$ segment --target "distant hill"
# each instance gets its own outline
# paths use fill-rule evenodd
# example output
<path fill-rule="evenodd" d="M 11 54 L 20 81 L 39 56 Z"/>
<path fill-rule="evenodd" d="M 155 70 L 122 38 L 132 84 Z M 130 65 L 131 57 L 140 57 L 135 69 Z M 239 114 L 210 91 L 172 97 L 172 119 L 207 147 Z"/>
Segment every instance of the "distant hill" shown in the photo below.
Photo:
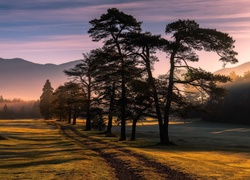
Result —
<path fill-rule="evenodd" d="M 66 82 L 68 78 L 63 72 L 63 70 L 71 68 L 76 64 L 80 63 L 80 60 L 73 61 L 66 63 L 58 65 L 52 64 L 38 64 L 27 61 L 19 58 L 9 59 L 4 59 L 0 58 L 0 94 L 5 98 L 20 98 L 26 100 L 35 100 L 39 99 L 42 92 L 43 85 L 44 85 L 46 80 L 49 79 L 53 88 L 56 89 L 59 85 L 63 85 L 65 81 Z"/>
<path fill-rule="evenodd" d="M 26 60 L 20 58 L 8 59 L 4 59 L 0 58 L 0 94 L 5 98 L 20 98 L 26 100 L 35 100 L 39 99 L 42 92 L 42 89 L 45 82 L 48 78 L 50 80 L 51 84 L 54 89 L 68 81 L 68 77 L 63 73 L 63 70 L 68 69 L 73 67 L 80 62 L 80 60 L 70 61 L 72 62 L 64 63 L 59 65 L 51 64 L 39 64 L 30 62 Z M 220 74 L 229 75 L 234 70 L 238 75 L 242 75 L 246 71 L 250 70 L 250 61 L 241 65 L 231 68 L 224 68 L 219 70 L 215 72 Z M 184 73 L 181 70 L 180 74 Z"/>
<path fill-rule="evenodd" d="M 217 74 L 228 75 L 232 72 L 234 71 L 236 74 L 241 76 L 245 73 L 244 72 L 250 71 L 250 62 L 245 62 L 247 63 L 244 63 L 235 67 L 229 68 L 223 68 L 213 73 Z"/>

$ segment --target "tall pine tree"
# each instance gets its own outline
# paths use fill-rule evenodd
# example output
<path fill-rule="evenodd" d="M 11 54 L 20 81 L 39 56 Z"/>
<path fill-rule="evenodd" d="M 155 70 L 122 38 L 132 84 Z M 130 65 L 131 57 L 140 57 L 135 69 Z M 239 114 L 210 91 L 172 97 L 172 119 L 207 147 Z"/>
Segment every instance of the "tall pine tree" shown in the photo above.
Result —
<path fill-rule="evenodd" d="M 52 99 L 53 89 L 49 80 L 47 79 L 45 84 L 43 88 L 43 92 L 41 96 L 40 97 L 40 112 L 44 119 L 47 120 L 52 118 L 52 104 L 51 106 Z"/>
<path fill-rule="evenodd" d="M 106 14 L 101 15 L 100 19 L 94 19 L 90 21 L 91 27 L 88 32 L 92 38 L 92 40 L 97 42 L 103 40 L 106 48 L 111 49 L 117 51 L 119 58 L 116 63 L 119 64 L 120 68 L 121 94 L 121 103 L 120 101 L 121 109 L 121 133 L 120 140 L 126 140 L 126 82 L 126 62 L 128 53 L 125 49 L 127 44 L 123 42 L 128 34 L 128 33 L 141 31 L 141 22 L 139 22 L 132 16 L 124 13 L 115 8 L 111 8 L 113 9 L 108 9 Z"/>

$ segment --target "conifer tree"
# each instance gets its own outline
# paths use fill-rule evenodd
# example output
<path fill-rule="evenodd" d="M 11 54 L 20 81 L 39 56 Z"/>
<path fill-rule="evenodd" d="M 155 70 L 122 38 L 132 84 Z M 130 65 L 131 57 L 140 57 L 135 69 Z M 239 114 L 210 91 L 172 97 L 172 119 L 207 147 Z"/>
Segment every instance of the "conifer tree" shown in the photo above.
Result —
<path fill-rule="evenodd" d="M 128 33 L 141 31 L 141 22 L 139 22 L 132 16 L 124 13 L 115 8 L 111 8 L 113 9 L 108 9 L 106 14 L 101 15 L 100 19 L 94 19 L 89 22 L 92 26 L 88 32 L 92 38 L 92 40 L 98 42 L 104 39 L 105 47 L 111 49 L 116 50 L 119 55 L 117 62 L 120 66 L 121 93 L 121 133 L 120 140 L 126 140 L 126 122 L 125 124 L 126 118 L 126 58 L 128 55 L 125 47 L 127 45 L 124 41 Z"/>
<path fill-rule="evenodd" d="M 96 65 L 94 59 L 92 51 L 91 53 L 83 54 L 84 58 L 80 63 L 74 66 L 74 67 L 67 70 L 64 70 L 64 73 L 68 76 L 73 78 L 74 82 L 81 84 L 82 89 L 83 93 L 86 98 L 84 101 L 86 105 L 86 125 L 84 130 L 86 131 L 90 131 L 91 129 L 91 110 L 93 102 L 93 96 L 95 93 L 95 84 L 93 75 L 95 71 L 95 67 Z"/>
<path fill-rule="evenodd" d="M 41 96 L 40 97 L 40 103 L 39 108 L 40 106 L 40 112 L 44 119 L 47 120 L 52 118 L 52 107 L 51 103 L 52 101 L 53 89 L 49 80 L 47 79 L 45 84 L 43 88 L 43 92 Z"/>
<path fill-rule="evenodd" d="M 170 67 L 167 80 L 168 86 L 166 94 L 166 100 L 164 110 L 164 118 L 163 123 L 164 135 L 164 139 L 160 142 L 163 144 L 167 144 L 171 143 L 169 140 L 169 134 L 168 130 L 170 113 L 177 98 L 180 99 L 181 94 L 176 85 L 176 84 L 189 85 L 197 88 L 200 92 L 208 94 L 211 99 L 215 99 L 223 97 L 225 93 L 225 89 L 217 86 L 217 83 L 224 83 L 230 80 L 230 78 L 222 75 L 215 75 L 200 68 L 195 68 L 189 65 L 189 62 L 199 62 L 199 57 L 196 51 L 216 52 L 219 57 L 219 61 L 221 61 L 224 67 L 228 62 L 233 64 L 238 62 L 237 58 L 235 57 L 238 53 L 234 51 L 234 42 L 233 38 L 226 33 L 221 32 L 214 29 L 202 28 L 193 20 L 179 20 L 172 23 L 166 25 L 165 33 L 170 37 L 168 46 L 166 47 L 165 51 L 169 58 Z M 175 73 L 181 68 L 188 70 L 184 77 L 184 80 L 178 78 L 177 79 Z"/>

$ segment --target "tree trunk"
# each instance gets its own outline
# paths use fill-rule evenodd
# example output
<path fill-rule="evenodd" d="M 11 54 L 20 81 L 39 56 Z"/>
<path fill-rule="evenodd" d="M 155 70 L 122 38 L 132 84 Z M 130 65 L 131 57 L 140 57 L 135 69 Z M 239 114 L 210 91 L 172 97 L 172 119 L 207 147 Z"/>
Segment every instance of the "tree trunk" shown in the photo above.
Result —
<path fill-rule="evenodd" d="M 132 141 L 136 139 L 136 125 L 138 121 L 142 115 L 144 111 L 149 107 L 147 106 L 145 107 L 139 112 L 138 112 L 137 116 L 133 117 L 132 127 L 132 131 L 130 140 Z"/>
<path fill-rule="evenodd" d="M 146 48 L 146 58 L 144 58 L 145 64 L 146 62 L 146 67 L 148 75 L 150 86 L 152 88 L 153 94 L 155 105 L 156 112 L 159 126 L 160 144 L 164 144 L 168 143 L 168 138 L 165 133 L 165 129 L 164 129 L 162 116 L 160 108 L 158 96 L 154 80 L 151 69 L 149 55 L 149 50 L 150 49 Z"/>
<path fill-rule="evenodd" d="M 166 97 L 167 99 L 166 104 L 164 110 L 164 133 L 167 138 L 167 142 L 168 144 L 170 143 L 169 138 L 169 134 L 168 130 L 169 126 L 169 117 L 171 105 L 173 92 L 174 82 L 174 69 L 175 71 L 174 57 L 175 53 L 173 52 L 170 58 L 170 66 L 169 83 Z"/>
<path fill-rule="evenodd" d="M 75 111 L 73 114 L 73 120 L 72 125 L 75 125 L 76 123 L 77 115 Z"/>
<path fill-rule="evenodd" d="M 91 106 L 87 105 L 87 111 L 86 120 L 86 124 L 85 131 L 90 131 L 91 129 L 91 118 L 90 107 Z"/>
<path fill-rule="evenodd" d="M 132 131 L 130 140 L 133 141 L 137 138 L 135 138 L 136 132 L 136 126 L 137 120 L 135 119 L 133 119 L 132 126 Z"/>
<path fill-rule="evenodd" d="M 71 122 L 71 115 L 72 117 L 71 107 L 70 110 L 68 112 L 68 122 L 66 123 L 70 124 Z"/>
<path fill-rule="evenodd" d="M 103 119 L 102 112 L 100 112 L 99 117 L 98 126 L 98 130 L 101 131 L 102 131 L 103 127 L 103 121 L 104 123 Z"/>
<path fill-rule="evenodd" d="M 106 134 L 111 133 L 112 125 L 113 119 L 113 115 L 109 113 L 108 118 L 108 122 L 107 129 L 105 133 L 108 133 Z"/>
<path fill-rule="evenodd" d="M 59 121 L 62 121 L 62 115 L 60 113 L 59 117 Z"/>
<path fill-rule="evenodd" d="M 118 41 L 116 39 L 116 45 L 118 52 L 120 56 L 121 62 L 121 86 L 122 90 L 121 95 L 122 93 L 121 100 L 121 128 L 120 141 L 126 140 L 126 96 L 125 75 L 125 68 L 123 55 Z"/>
<path fill-rule="evenodd" d="M 115 81 L 114 83 L 113 81 L 111 94 L 109 108 L 108 123 L 107 129 L 105 133 L 109 134 L 110 133 L 111 133 L 112 126 L 113 120 L 113 111 L 114 105 L 115 89 Z"/>
<path fill-rule="evenodd" d="M 85 131 L 90 131 L 91 129 L 91 114 L 90 110 L 91 102 L 91 89 L 90 84 L 89 82 L 88 88 L 87 103 L 87 110 L 86 114 L 87 112 L 86 119 L 86 124 Z"/>
<path fill-rule="evenodd" d="M 124 66 L 124 61 L 122 64 L 122 90 L 121 105 L 121 135 L 119 140 L 121 141 L 126 140 L 126 92 L 125 81 Z"/>

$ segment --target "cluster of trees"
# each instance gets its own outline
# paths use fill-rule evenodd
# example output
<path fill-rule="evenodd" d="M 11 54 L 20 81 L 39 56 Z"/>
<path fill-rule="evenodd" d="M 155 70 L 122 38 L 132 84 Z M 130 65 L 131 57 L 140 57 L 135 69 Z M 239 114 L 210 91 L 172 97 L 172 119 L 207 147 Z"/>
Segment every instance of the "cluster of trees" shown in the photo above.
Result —
<path fill-rule="evenodd" d="M 53 107 L 58 117 L 66 116 L 71 119 L 72 111 L 75 118 L 80 113 L 85 112 L 86 122 L 85 130 L 91 130 L 91 122 L 94 117 L 101 119 L 105 113 L 108 120 L 106 133 L 111 132 L 112 124 L 114 117 L 117 117 L 121 125 L 120 140 L 126 140 L 126 120 L 133 120 L 133 130 L 131 139 L 135 139 L 136 122 L 141 118 L 147 116 L 155 117 L 158 121 L 159 127 L 160 144 L 171 144 L 168 134 L 168 130 L 169 118 L 171 114 L 176 113 L 186 115 L 188 111 L 194 108 L 194 104 L 186 98 L 193 92 L 184 91 L 193 87 L 201 93 L 204 101 L 216 101 L 224 95 L 225 91 L 223 88 L 216 86 L 218 82 L 222 83 L 229 81 L 230 77 L 219 75 L 215 75 L 202 69 L 189 66 L 189 62 L 197 62 L 199 59 L 197 52 L 202 50 L 217 53 L 224 64 L 237 62 L 236 56 L 237 54 L 234 50 L 234 40 L 228 34 L 212 29 L 201 28 L 198 23 L 192 20 L 179 20 L 166 25 L 165 31 L 168 38 L 164 38 L 159 35 L 154 35 L 149 32 L 144 32 L 141 28 L 142 22 L 138 22 L 133 16 L 124 13 L 115 8 L 112 8 L 98 18 L 90 21 L 91 28 L 88 31 L 93 41 L 103 41 L 103 47 L 95 49 L 88 53 L 84 54 L 84 58 L 81 63 L 70 69 L 64 71 L 66 75 L 72 78 L 72 81 L 56 89 L 52 97 Z M 166 53 L 166 59 L 170 64 L 170 68 L 166 70 L 166 74 L 156 78 L 152 75 L 154 63 L 159 60 L 156 54 L 157 50 Z M 185 73 L 181 76 L 177 76 L 180 69 L 185 69 Z M 43 94 L 41 97 L 42 104 Z"/>
<path fill-rule="evenodd" d="M 13 100 L 8 99 L 4 99 L 2 95 L 0 97 L 0 119 L 26 119 L 37 118 L 41 118 L 41 116 L 39 110 L 39 101 L 26 101 L 19 99 L 11 99 Z"/>
<path fill-rule="evenodd" d="M 57 118 L 61 121 L 66 119 L 69 123 L 76 124 L 76 120 L 79 115 L 84 118 L 84 112 L 86 112 L 86 107 L 85 109 L 86 101 L 86 97 L 80 85 L 74 82 L 68 82 L 63 85 L 60 86 L 54 91 L 49 80 L 50 79 L 46 80 L 45 84 L 43 88 L 43 92 L 40 98 L 40 112 L 44 119 L 47 120 L 53 118 Z"/>
<path fill-rule="evenodd" d="M 224 87 L 228 90 L 227 94 L 223 100 L 219 102 L 215 102 L 209 103 L 207 104 L 207 108 L 208 112 L 204 118 L 204 119 L 212 121 L 220 122 L 235 123 L 246 124 L 250 124 L 250 113 L 249 109 L 250 97 L 250 71 L 246 71 L 242 76 L 237 75 L 235 72 L 231 72 L 229 76 L 230 76 L 233 81 L 229 83 L 227 83 Z"/>
<path fill-rule="evenodd" d="M 241 84 L 249 81 L 250 77 L 250 71 L 248 71 L 244 72 L 242 76 L 240 75 L 238 75 L 234 72 L 236 71 L 232 71 L 229 75 L 229 76 L 232 80 L 232 84 L 230 81 L 229 85 L 236 85 L 237 83 Z"/>

